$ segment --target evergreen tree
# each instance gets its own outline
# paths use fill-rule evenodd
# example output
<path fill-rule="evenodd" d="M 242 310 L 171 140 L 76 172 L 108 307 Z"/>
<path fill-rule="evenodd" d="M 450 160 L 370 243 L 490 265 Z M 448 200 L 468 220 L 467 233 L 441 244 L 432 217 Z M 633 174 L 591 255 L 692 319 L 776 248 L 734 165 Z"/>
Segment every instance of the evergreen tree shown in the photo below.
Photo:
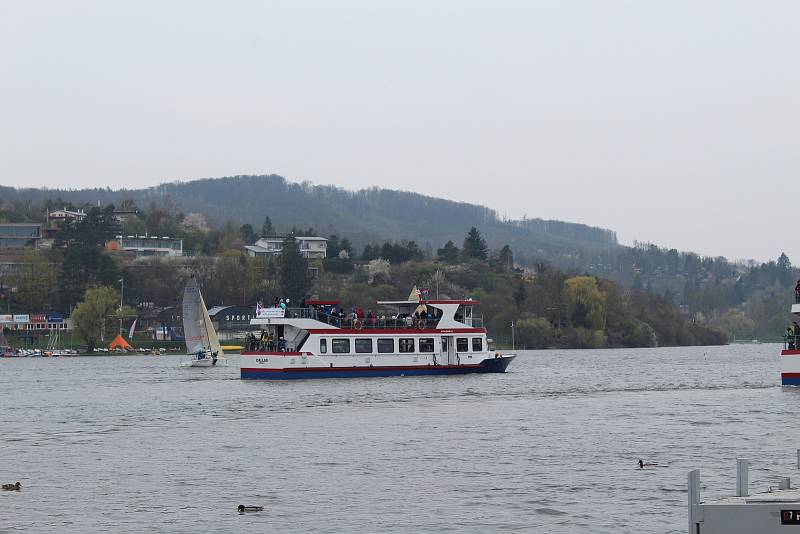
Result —
<path fill-rule="evenodd" d="M 791 262 L 786 254 L 783 251 L 777 261 L 778 268 L 782 271 L 791 270 L 792 266 Z"/>
<path fill-rule="evenodd" d="M 339 248 L 340 246 L 340 252 L 343 250 L 347 252 L 347 257 L 350 258 L 353 256 L 353 249 L 349 239 L 345 238 L 343 238 L 340 243 Z"/>
<path fill-rule="evenodd" d="M 251 224 L 245 224 L 240 227 L 239 232 L 239 236 L 245 244 L 252 244 L 256 241 L 257 237 L 253 228 Z"/>
<path fill-rule="evenodd" d="M 393 245 L 389 242 L 385 242 L 382 246 L 380 250 L 380 257 L 389 261 L 394 264 L 396 261 Z"/>
<path fill-rule="evenodd" d="M 512 271 L 514 264 L 513 255 L 509 245 L 506 244 L 497 254 L 494 267 L 497 271 L 504 272 Z"/>
<path fill-rule="evenodd" d="M 513 295 L 514 300 L 518 306 L 522 306 L 526 299 L 526 289 L 524 284 L 524 280 L 520 277 L 516 288 Z"/>
<path fill-rule="evenodd" d="M 341 248 L 337 234 L 333 234 L 328 237 L 327 246 L 327 257 L 338 257 Z"/>
<path fill-rule="evenodd" d="M 459 254 L 459 249 L 454 245 L 453 241 L 448 241 L 442 248 L 437 249 L 437 255 L 441 261 L 446 262 L 444 263 L 454 264 L 458 262 Z"/>
<path fill-rule="evenodd" d="M 364 261 L 369 261 L 375 259 L 378 255 L 371 245 L 367 244 L 364 249 L 360 258 Z"/>
<path fill-rule="evenodd" d="M 419 261 L 424 259 L 424 254 L 419 248 L 416 242 L 412 240 L 407 243 L 405 248 L 407 257 L 406 260 L 415 260 Z"/>
<path fill-rule="evenodd" d="M 636 290 L 643 290 L 644 288 L 641 278 L 640 274 L 637 273 L 634 278 L 633 285 L 632 283 L 632 288 Z"/>
<path fill-rule="evenodd" d="M 87 288 L 102 285 L 115 285 L 119 279 L 119 270 L 113 259 L 96 247 L 76 246 L 70 246 L 65 251 L 58 282 L 59 300 L 63 312 L 76 304 L 83 295 Z"/>
<path fill-rule="evenodd" d="M 782 285 L 787 286 L 791 284 L 793 280 L 792 271 L 792 266 L 791 262 L 786 254 L 782 252 L 780 256 L 777 261 L 778 277 Z"/>
<path fill-rule="evenodd" d="M 273 228 L 271 220 L 269 216 L 265 216 L 264 221 L 261 228 L 261 237 L 267 237 L 273 234 Z"/>
<path fill-rule="evenodd" d="M 291 298 L 294 303 L 299 303 L 301 299 L 306 298 L 312 284 L 311 278 L 308 272 L 308 261 L 300 254 L 298 242 L 295 239 L 291 238 L 284 241 L 283 248 L 280 259 L 279 270 L 279 283 L 285 297 Z"/>
<path fill-rule="evenodd" d="M 56 236 L 56 246 L 104 247 L 106 243 L 120 233 L 121 227 L 114 214 L 114 205 L 109 205 L 104 208 L 94 207 L 88 210 L 86 217 L 79 222 L 75 220 L 70 221 L 63 226 Z"/>
<path fill-rule="evenodd" d="M 674 305 L 675 303 L 675 295 L 673 291 L 669 288 L 667 288 L 664 293 L 663 296 L 664 300 L 670 304 L 670 305 Z"/>
<path fill-rule="evenodd" d="M 465 238 L 463 245 L 463 254 L 466 260 L 474 259 L 482 261 L 486 261 L 488 258 L 488 247 L 477 228 L 472 227 Z"/>

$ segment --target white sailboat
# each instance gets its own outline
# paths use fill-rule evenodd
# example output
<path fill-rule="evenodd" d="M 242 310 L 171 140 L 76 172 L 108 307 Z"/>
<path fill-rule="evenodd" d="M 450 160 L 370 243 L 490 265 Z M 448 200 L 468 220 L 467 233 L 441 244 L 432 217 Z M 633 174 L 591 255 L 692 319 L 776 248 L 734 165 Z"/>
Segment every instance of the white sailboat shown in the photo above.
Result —
<path fill-rule="evenodd" d="M 193 356 L 191 360 L 180 363 L 184 367 L 209 367 L 228 364 L 212 324 L 198 285 L 193 277 L 187 284 L 184 291 L 182 307 L 183 324 L 187 353 Z"/>

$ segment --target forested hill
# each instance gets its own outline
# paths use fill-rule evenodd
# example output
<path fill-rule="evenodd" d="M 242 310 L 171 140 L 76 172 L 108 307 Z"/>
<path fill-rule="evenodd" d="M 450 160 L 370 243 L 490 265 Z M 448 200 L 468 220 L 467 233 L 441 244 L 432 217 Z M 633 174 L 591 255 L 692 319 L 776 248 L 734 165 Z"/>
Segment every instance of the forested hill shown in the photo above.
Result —
<path fill-rule="evenodd" d="M 286 231 L 293 227 L 312 228 L 321 235 L 337 234 L 347 236 L 356 247 L 387 240 L 415 240 L 421 248 L 434 251 L 449 239 L 460 245 L 466 228 L 477 225 L 491 247 L 498 248 L 508 243 L 513 249 L 517 260 L 523 262 L 543 259 L 564 267 L 575 267 L 577 257 L 593 257 L 619 245 L 613 231 L 573 223 L 537 219 L 501 220 L 494 210 L 482 206 L 429 197 L 414 193 L 374 188 L 354 192 L 335 187 L 292 183 L 277 175 L 263 176 L 239 176 L 164 184 L 151 188 L 135 190 L 90 189 L 74 190 L 19 189 L 0 187 L 0 199 L 40 203 L 49 201 L 57 206 L 60 201 L 77 205 L 84 203 L 118 204 L 127 199 L 142 207 L 170 203 L 184 213 L 199 212 L 220 223 L 231 221 L 237 225 L 248 223 L 259 229 L 265 216 L 269 216 L 278 231 Z"/>
<path fill-rule="evenodd" d="M 786 312 L 794 298 L 793 287 L 800 273 L 787 256 L 776 250 L 776 260 L 762 264 L 729 261 L 644 243 L 621 246 L 612 231 L 572 223 L 537 219 L 518 221 L 503 220 L 487 207 L 438 199 L 417 194 L 374 188 L 353 192 L 334 187 L 291 183 L 278 176 L 241 176 L 161 185 L 153 188 L 115 191 L 108 189 L 67 190 L 21 189 L 0 186 L 0 222 L 44 221 L 48 209 L 113 205 L 123 209 L 139 208 L 141 217 L 127 221 L 126 233 L 183 236 L 187 252 L 218 255 L 238 250 L 262 232 L 287 233 L 293 229 L 333 238 L 331 244 L 349 242 L 351 259 L 363 262 L 373 259 L 375 251 L 387 249 L 416 250 L 422 257 L 447 263 L 459 260 L 458 252 L 472 226 L 484 238 L 496 260 L 504 249 L 510 263 L 530 267 L 555 266 L 568 275 L 587 273 L 663 298 L 668 303 L 681 306 L 682 312 L 699 324 L 711 324 L 734 339 L 773 338 L 783 332 L 791 316 Z M 408 260 L 390 256 L 385 257 L 398 264 Z"/>

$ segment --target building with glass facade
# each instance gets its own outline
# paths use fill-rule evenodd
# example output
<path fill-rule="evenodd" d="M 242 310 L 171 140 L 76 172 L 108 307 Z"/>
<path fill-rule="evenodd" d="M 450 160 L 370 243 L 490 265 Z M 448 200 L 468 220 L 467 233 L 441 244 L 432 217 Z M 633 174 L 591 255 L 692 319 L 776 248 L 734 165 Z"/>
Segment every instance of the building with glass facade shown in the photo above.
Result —
<path fill-rule="evenodd" d="M 42 235 L 41 230 L 41 224 L 29 223 L 0 223 L 0 250 L 9 249 L 38 249 Z"/>
<path fill-rule="evenodd" d="M 182 239 L 177 238 L 150 236 L 117 236 L 116 240 L 121 250 L 134 252 L 138 255 L 143 256 L 183 256 Z"/>

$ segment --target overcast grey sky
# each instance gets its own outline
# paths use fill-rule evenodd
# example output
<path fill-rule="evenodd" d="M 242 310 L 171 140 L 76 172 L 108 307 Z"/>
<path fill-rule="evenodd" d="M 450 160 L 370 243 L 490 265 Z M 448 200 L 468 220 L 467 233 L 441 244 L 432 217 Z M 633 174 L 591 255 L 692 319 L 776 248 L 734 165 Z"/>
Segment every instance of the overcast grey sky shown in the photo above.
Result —
<path fill-rule="evenodd" d="M 800 246 L 792 210 L 799 196 L 800 1 L 464 1 L 283 1 L 50 1 L 27 2 L 0 0 L 0 184 L 20 186 L 77 187 L 91 186 L 136 187 L 170 181 L 238 174 L 278 173 L 292 180 L 354 188 L 378 186 L 485 204 L 510 217 L 556 218 L 612 228 L 627 244 L 636 239 L 712 255 L 773 259 L 783 250 L 800 264 Z"/>

